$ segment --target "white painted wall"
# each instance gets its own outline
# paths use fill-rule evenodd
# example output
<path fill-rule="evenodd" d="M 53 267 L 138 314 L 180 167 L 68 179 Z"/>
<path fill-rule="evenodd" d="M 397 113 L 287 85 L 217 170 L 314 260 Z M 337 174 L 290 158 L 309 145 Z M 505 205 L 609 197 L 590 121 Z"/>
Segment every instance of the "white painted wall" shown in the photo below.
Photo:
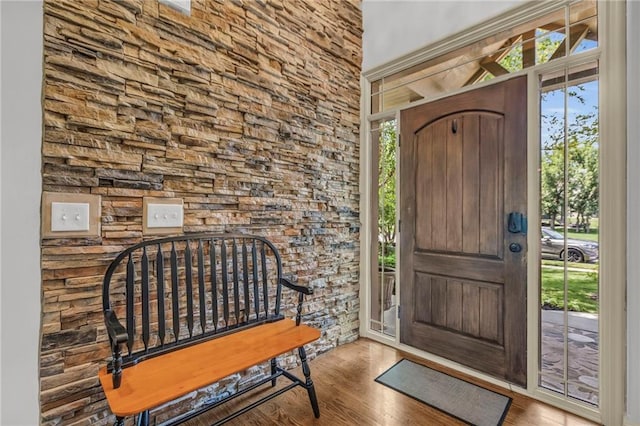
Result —
<path fill-rule="evenodd" d="M 628 208 L 627 225 L 628 232 L 627 277 L 627 419 L 630 424 L 640 425 L 640 248 L 640 230 L 638 222 L 640 215 L 640 193 L 638 186 L 640 179 L 640 122 L 638 118 L 640 114 L 640 84 L 638 78 L 640 72 L 640 2 L 629 0 L 627 4 L 627 139 L 627 177 Z"/>
<path fill-rule="evenodd" d="M 2 336 L 1 317 L 0 319 L 0 423 L 2 419 L 2 379 Z M 0 242 L 2 241 L 2 202 L 1 192 L 2 184 L 1 171 L 0 174 Z M 0 244 L 0 309 L 2 306 L 2 251 L 1 249 L 2 245 Z M 2 102 L 0 102 L 0 134 L 1 134 L 2 122 L 1 118 L 2 116 Z M 2 163 L 1 135 L 0 136 L 0 168 Z M 0 26 L 2 21 L 2 8 L 0 4 Z M 0 81 L 1 83 L 2 74 L 1 59 L 0 62 Z M 2 45 L 2 32 L 0 29 L 0 48 Z M 2 93 L 2 84 L 0 83 L 0 97 Z"/>
<path fill-rule="evenodd" d="M 366 71 L 453 34 L 494 17 L 512 8 L 522 4 L 524 0 L 468 0 L 464 1 L 446 0 L 422 0 L 418 1 L 394 0 L 363 0 L 362 7 L 364 32 L 363 43 L 363 71 Z"/>
<path fill-rule="evenodd" d="M 0 219 L 0 250 L 2 254 L 2 268 L 0 272 L 0 318 L 1 348 L 0 369 L 2 390 L 0 403 L 1 410 L 0 425 L 37 425 L 39 421 L 39 334 L 41 307 L 41 289 L 39 234 L 40 217 L 42 116 L 41 97 L 43 37 L 43 1 L 17 1 L 1 0 L 0 4 L 1 12 L 1 72 Z"/>

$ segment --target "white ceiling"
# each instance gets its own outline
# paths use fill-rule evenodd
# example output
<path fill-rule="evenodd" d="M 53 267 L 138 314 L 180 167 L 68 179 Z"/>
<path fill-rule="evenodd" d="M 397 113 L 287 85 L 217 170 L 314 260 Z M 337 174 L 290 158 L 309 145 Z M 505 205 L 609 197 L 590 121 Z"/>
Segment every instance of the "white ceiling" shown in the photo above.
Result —
<path fill-rule="evenodd" d="M 522 4 L 525 0 L 497 0 L 493 1 L 479 0 L 468 0 L 464 1 L 450 0 L 363 0 L 362 7 L 364 33 L 363 38 L 363 59 L 362 70 L 366 71 L 458 32 L 498 15 Z"/>

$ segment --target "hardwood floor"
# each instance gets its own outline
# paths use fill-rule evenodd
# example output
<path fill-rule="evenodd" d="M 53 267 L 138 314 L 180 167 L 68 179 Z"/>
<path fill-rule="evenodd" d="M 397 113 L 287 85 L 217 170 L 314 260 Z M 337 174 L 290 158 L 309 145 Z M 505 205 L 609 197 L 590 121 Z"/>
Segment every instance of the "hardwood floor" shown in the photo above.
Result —
<path fill-rule="evenodd" d="M 367 339 L 361 339 L 353 343 L 341 346 L 311 361 L 310 366 L 318 397 L 321 414 L 320 420 L 314 418 L 306 391 L 300 387 L 286 393 L 228 423 L 235 426 L 246 425 L 421 425 L 458 425 L 462 423 L 430 407 L 374 381 L 376 377 L 402 358 L 407 358 L 435 368 L 434 364 Z M 487 384 L 442 367 L 436 366 L 440 370 L 514 398 L 504 425 L 554 425 L 575 426 L 596 424 L 522 395 L 508 391 L 493 385 Z M 240 398 L 239 403 L 227 404 L 186 423 L 189 426 L 209 425 L 234 409 L 247 403 L 247 399 Z"/>

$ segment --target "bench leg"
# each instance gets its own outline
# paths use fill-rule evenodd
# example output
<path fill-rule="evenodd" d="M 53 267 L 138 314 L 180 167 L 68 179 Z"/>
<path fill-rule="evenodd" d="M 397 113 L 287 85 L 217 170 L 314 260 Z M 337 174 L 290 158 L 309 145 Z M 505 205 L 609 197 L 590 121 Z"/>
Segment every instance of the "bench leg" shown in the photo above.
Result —
<path fill-rule="evenodd" d="M 271 361 L 271 372 L 272 376 L 276 374 L 277 370 L 277 363 L 276 358 L 272 358 Z M 272 387 L 275 387 L 276 385 L 277 378 L 273 378 L 275 379 L 272 379 Z"/>
<path fill-rule="evenodd" d="M 310 369 L 307 362 L 306 352 L 303 346 L 298 349 L 298 350 L 301 361 L 302 366 L 302 370 L 305 377 L 305 386 L 308 392 L 308 393 L 315 417 L 318 418 L 320 417 L 320 413 L 318 403 L 314 386 L 313 382 L 310 376 Z"/>
<path fill-rule="evenodd" d="M 115 421 L 114 426 L 124 426 L 124 417 L 119 417 L 117 416 Z"/>
<path fill-rule="evenodd" d="M 139 414 L 137 420 L 136 425 L 139 426 L 149 426 L 149 412 L 148 410 Z"/>

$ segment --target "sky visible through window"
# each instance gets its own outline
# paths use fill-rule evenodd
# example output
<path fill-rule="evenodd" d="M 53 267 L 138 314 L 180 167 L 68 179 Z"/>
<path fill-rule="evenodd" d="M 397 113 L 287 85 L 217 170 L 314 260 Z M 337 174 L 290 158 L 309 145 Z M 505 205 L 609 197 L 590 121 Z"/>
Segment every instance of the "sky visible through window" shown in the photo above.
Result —
<path fill-rule="evenodd" d="M 567 115 L 568 125 L 571 135 L 571 128 L 578 126 L 590 126 L 594 125 L 598 118 L 598 80 L 588 82 L 567 87 Z M 543 148 L 547 148 L 554 143 L 558 141 L 558 138 L 563 136 L 564 129 L 565 89 L 557 89 L 543 93 L 541 100 L 541 112 L 542 118 L 541 129 L 541 139 Z"/>

